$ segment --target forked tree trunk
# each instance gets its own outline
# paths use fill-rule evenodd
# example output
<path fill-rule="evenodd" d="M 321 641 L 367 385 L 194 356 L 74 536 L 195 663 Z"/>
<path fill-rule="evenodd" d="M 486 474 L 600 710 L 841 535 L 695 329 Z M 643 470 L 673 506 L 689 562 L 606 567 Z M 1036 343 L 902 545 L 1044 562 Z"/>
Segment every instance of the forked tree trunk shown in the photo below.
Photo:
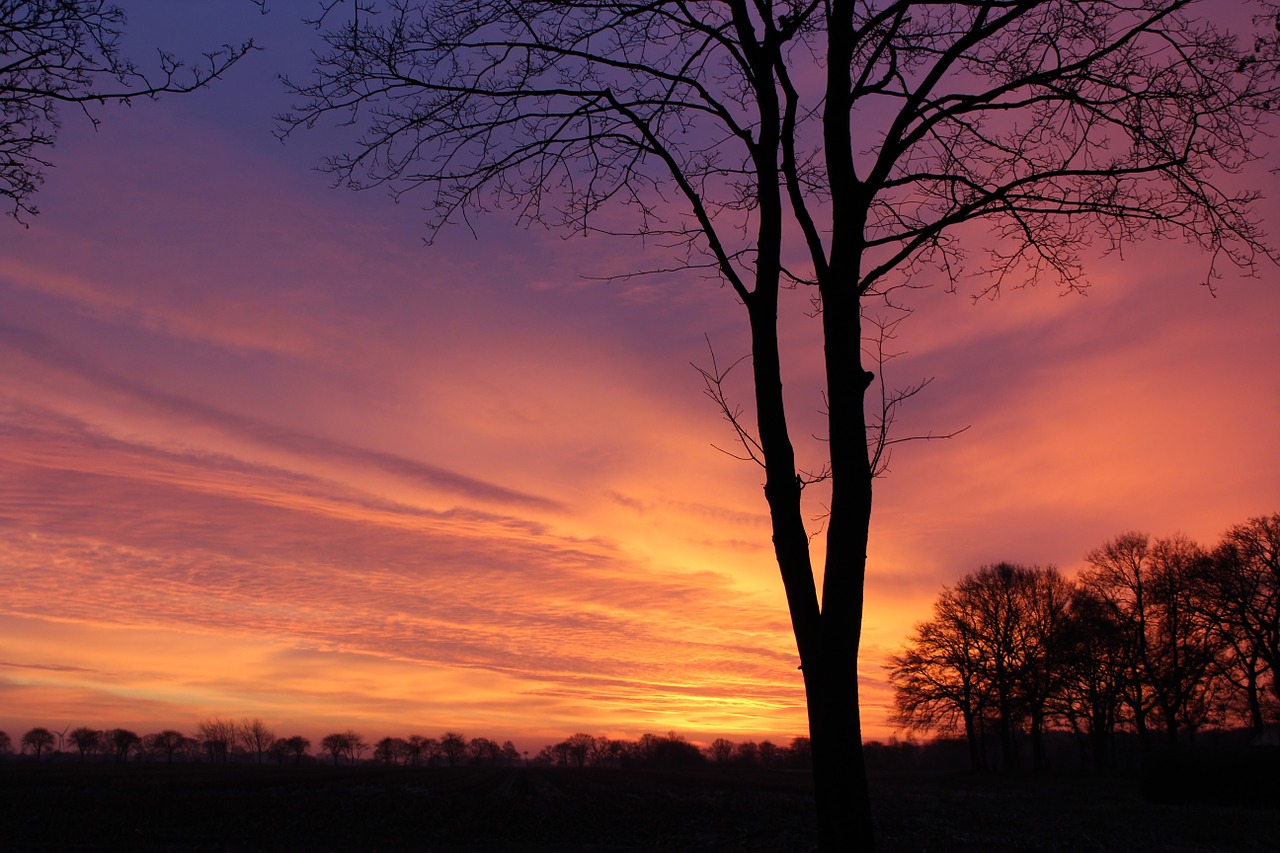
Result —
<path fill-rule="evenodd" d="M 871 378 L 860 366 L 861 342 L 856 300 L 841 305 L 838 299 L 824 309 L 830 419 L 830 450 L 833 475 L 822 605 L 818 604 L 808 539 L 801 507 L 802 482 L 798 477 L 783 404 L 776 321 L 776 291 L 757 289 L 748 305 L 751 321 L 757 417 L 766 470 L 765 490 L 771 516 L 775 554 L 781 572 L 801 662 L 807 699 L 820 850 L 829 851 L 873 850 L 874 838 L 861 735 L 857 665 L 871 504 L 871 477 L 862 400 Z"/>

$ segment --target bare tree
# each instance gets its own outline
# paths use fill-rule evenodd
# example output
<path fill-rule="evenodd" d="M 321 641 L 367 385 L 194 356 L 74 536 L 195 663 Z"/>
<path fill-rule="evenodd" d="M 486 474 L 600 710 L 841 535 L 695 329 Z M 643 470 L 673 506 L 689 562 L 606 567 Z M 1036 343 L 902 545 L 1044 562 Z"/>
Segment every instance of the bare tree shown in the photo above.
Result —
<path fill-rule="evenodd" d="M 406 761 L 413 766 L 421 766 L 424 761 L 430 762 L 436 741 L 419 734 L 414 734 L 405 739 L 405 745 Z"/>
<path fill-rule="evenodd" d="M 976 627 L 964 603 L 955 590 L 945 588 L 934 603 L 934 618 L 918 624 L 902 650 L 886 658 L 890 680 L 894 687 L 895 722 L 904 729 L 917 731 L 962 729 L 967 743 L 971 768 L 978 770 L 986 766 L 982 726 L 989 700 L 989 688 Z"/>
<path fill-rule="evenodd" d="M 272 746 L 272 752 L 276 755 L 279 762 L 283 764 L 285 759 L 292 758 L 295 764 L 300 763 L 311 747 L 311 743 L 309 739 L 300 735 L 296 735 L 285 738 L 277 739 Z"/>
<path fill-rule="evenodd" d="M 181 732 L 171 729 L 166 729 L 143 737 L 143 745 L 145 749 L 154 753 L 163 754 L 167 763 L 172 763 L 174 754 L 180 750 L 187 739 Z"/>
<path fill-rule="evenodd" d="M 1152 545 L 1153 570 L 1148 599 L 1156 616 L 1155 636 L 1147 643 L 1149 675 L 1168 742 L 1175 742 L 1181 729 L 1191 736 L 1220 711 L 1220 668 L 1217 664 L 1224 651 L 1220 633 L 1213 630 L 1205 599 L 1205 578 L 1211 574 L 1209 555 L 1201 546 L 1183 535 L 1158 540 Z"/>
<path fill-rule="evenodd" d="M 234 721 L 214 717 L 197 723 L 197 729 L 198 737 L 206 752 L 211 762 L 227 763 L 237 740 L 237 728 Z"/>
<path fill-rule="evenodd" d="M 409 750 L 407 741 L 401 738 L 388 736 L 381 739 L 375 744 L 373 755 L 374 759 L 388 765 L 396 764 L 402 760 L 408 761 L 409 755 Z"/>
<path fill-rule="evenodd" d="M 56 736 L 48 729 L 44 727 L 35 727 L 26 732 L 22 738 L 21 743 L 24 750 L 30 750 L 38 762 L 44 751 L 52 747 Z"/>
<path fill-rule="evenodd" d="M 935 604 L 934 619 L 917 626 L 904 651 L 889 658 L 890 680 L 894 685 L 898 724 L 909 729 L 948 729 L 963 724 L 974 770 L 986 766 L 983 736 L 988 718 L 994 723 L 1003 766 L 1009 769 L 1018 763 L 1014 736 L 1026 727 L 1030 732 L 1033 761 L 1037 769 L 1045 765 L 1043 736 L 1052 699 L 1065 680 L 1065 624 L 1071 584 L 1055 569 L 1002 563 L 983 567 L 963 577 L 954 588 L 945 588 Z"/>
<path fill-rule="evenodd" d="M 706 749 L 708 758 L 715 763 L 720 764 L 728 764 L 733 756 L 735 747 L 734 742 L 724 738 L 716 738 Z"/>
<path fill-rule="evenodd" d="M 1054 566 L 1032 568 L 1026 582 L 1020 590 L 1022 619 L 1020 626 L 1022 652 L 1019 666 L 1015 673 L 1029 725 L 1033 767 L 1040 770 L 1047 767 L 1044 734 L 1054 701 L 1062 693 L 1068 677 L 1067 666 L 1069 658 L 1069 608 L 1075 587 Z"/>
<path fill-rule="evenodd" d="M 341 732 L 333 733 L 325 736 L 321 741 L 321 749 L 330 754 L 336 766 L 342 757 L 346 757 L 349 762 L 354 765 L 359 761 L 364 750 L 368 748 L 367 744 L 358 733 L 351 729 Z"/>
<path fill-rule="evenodd" d="M 161 53 L 157 70 L 145 71 L 119 52 L 127 16 L 119 6 L 99 0 L 0 0 L 0 155 L 0 196 L 10 202 L 10 214 L 16 218 L 37 213 L 31 199 L 50 164 L 48 152 L 56 142 L 63 107 L 74 107 L 96 125 L 92 106 L 169 93 L 189 93 L 214 81 L 253 48 L 252 40 L 208 53 L 197 67 L 187 67 L 173 55 Z"/>
<path fill-rule="evenodd" d="M 1214 686 L 1212 675 L 1221 647 L 1205 618 L 1202 587 L 1208 556 L 1199 546 L 1182 536 L 1151 541 L 1146 534 L 1131 532 L 1116 537 L 1085 557 L 1091 566 L 1080 577 L 1082 585 L 1107 603 L 1123 627 L 1131 670 L 1125 681 L 1124 699 L 1143 744 L 1148 745 L 1152 723 L 1163 727 L 1167 741 L 1176 742 L 1181 727 L 1193 732 L 1211 712 L 1209 702 Z"/>
<path fill-rule="evenodd" d="M 12 749 L 12 741 L 10 736 L 5 731 L 0 731 L 0 755 L 9 753 Z"/>
<path fill-rule="evenodd" d="M 337 766 L 341 757 L 347 755 L 349 748 L 349 738 L 345 732 L 332 733 L 323 737 L 320 742 L 321 748 L 331 756 L 334 762 L 335 766 Z"/>
<path fill-rule="evenodd" d="M 127 761 L 131 753 L 142 746 L 142 739 L 136 732 L 122 728 L 115 728 L 105 732 L 104 739 L 113 751 L 116 761 L 121 762 Z"/>
<path fill-rule="evenodd" d="M 347 742 L 348 756 L 353 764 L 357 763 L 361 758 L 365 750 L 369 749 L 369 744 L 363 740 L 362 736 L 352 729 L 348 729 L 344 733 Z"/>
<path fill-rule="evenodd" d="M 86 756 L 94 753 L 102 746 L 103 732 L 89 727 L 77 727 L 69 733 L 68 738 L 79 753 L 81 762 L 85 760 Z"/>
<path fill-rule="evenodd" d="M 264 755 L 269 751 L 275 740 L 275 735 L 265 722 L 255 716 L 254 718 L 241 720 L 236 726 L 238 738 L 245 748 L 256 756 L 256 763 L 262 764 Z"/>
<path fill-rule="evenodd" d="M 1280 700 L 1280 581 L 1280 514 L 1254 518 L 1227 531 L 1213 556 L 1214 569 L 1205 578 L 1207 600 L 1213 624 L 1229 649 L 1227 674 L 1244 696 L 1249 724 L 1257 732 L 1266 722 L 1264 707 L 1275 708 Z M 1267 700 L 1268 679 L 1271 697 Z"/>
<path fill-rule="evenodd" d="M 451 731 L 443 734 L 439 740 L 439 750 L 449 766 L 454 767 L 461 763 L 466 755 L 466 741 L 463 734 Z"/>
<path fill-rule="evenodd" d="M 1133 645 L 1122 614 L 1107 600 L 1092 589 L 1077 587 L 1072 593 L 1065 629 L 1065 653 L 1062 688 L 1056 699 L 1055 707 L 1057 714 L 1083 741 L 1096 767 L 1110 768 L 1114 761 L 1115 732 L 1121 720 L 1123 701 L 1133 677 L 1134 668 Z"/>
<path fill-rule="evenodd" d="M 310 81 L 293 84 L 298 106 L 284 121 L 285 133 L 333 114 L 365 131 L 356 149 L 327 161 L 337 178 L 353 186 L 387 185 L 397 194 L 425 187 L 432 229 L 505 205 L 520 219 L 584 233 L 631 234 L 667 251 L 670 261 L 639 272 L 698 271 L 725 283 L 750 332 L 754 425 L 727 409 L 746 458 L 758 461 L 806 690 L 821 848 L 834 851 L 874 846 L 861 739 L 857 672 L 873 483 L 890 424 L 881 402 L 904 396 L 875 389 L 875 311 L 902 289 L 977 274 L 980 294 L 1047 278 L 1070 290 L 1086 286 L 1081 252 L 1094 241 L 1111 250 L 1143 234 L 1191 241 L 1206 251 L 1206 281 L 1233 264 L 1249 270 L 1267 250 L 1251 207 L 1256 192 L 1231 190 L 1217 179 L 1249 162 L 1277 85 L 1265 57 L 1194 15 L 1190 0 L 971 0 L 967 2 L 591 0 L 357 0 L 323 6 L 327 46 Z M 798 461 L 783 394 L 779 318 L 781 290 L 794 284 L 810 291 L 825 365 L 825 385 L 801 406 L 823 405 L 828 420 L 815 465 Z M 801 492 L 819 481 L 826 490 L 825 557 L 819 601 Z M 612 204 L 635 215 L 630 225 L 601 212 Z M 986 262 L 966 267 L 966 251 L 985 250 Z"/>
<path fill-rule="evenodd" d="M 596 741 L 595 737 L 589 734 L 578 732 L 566 739 L 569 757 L 575 766 L 581 768 L 586 766 L 588 758 L 594 750 Z"/>

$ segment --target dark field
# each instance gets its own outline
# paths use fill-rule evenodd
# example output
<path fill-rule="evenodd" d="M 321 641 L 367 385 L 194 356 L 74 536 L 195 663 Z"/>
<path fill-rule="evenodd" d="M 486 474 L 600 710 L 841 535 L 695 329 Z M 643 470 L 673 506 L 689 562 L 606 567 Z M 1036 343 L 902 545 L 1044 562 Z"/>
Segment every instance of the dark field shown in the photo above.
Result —
<path fill-rule="evenodd" d="M 9 761 L 0 764 L 0 851 L 219 851 L 594 851 L 672 850 L 709 851 L 812 851 L 812 806 L 805 774 L 785 771 L 593 769 L 437 769 L 159 765 L 63 764 Z M 917 773 L 872 778 L 882 851 L 1280 851 L 1280 803 L 1247 807 L 1208 803 L 1159 804 L 1145 801 L 1136 776 L 985 776 Z"/>

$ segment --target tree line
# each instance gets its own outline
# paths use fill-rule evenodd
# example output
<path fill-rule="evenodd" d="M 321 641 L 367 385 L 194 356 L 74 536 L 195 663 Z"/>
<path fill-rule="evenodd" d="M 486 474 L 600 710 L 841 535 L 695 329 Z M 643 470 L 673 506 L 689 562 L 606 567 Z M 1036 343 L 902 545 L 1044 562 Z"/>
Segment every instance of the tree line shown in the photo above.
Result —
<path fill-rule="evenodd" d="M 508 740 L 501 743 L 486 737 L 469 738 L 453 730 L 432 738 L 418 734 L 384 737 L 371 745 L 353 728 L 325 735 L 316 745 L 302 734 L 278 737 L 261 718 L 227 719 L 216 717 L 200 721 L 190 736 L 171 728 L 143 736 L 124 728 L 101 730 L 83 726 L 57 733 L 46 727 L 34 727 L 21 736 L 18 749 L 38 761 L 52 755 L 73 756 L 82 761 L 135 761 L 275 764 L 328 763 L 349 766 L 369 763 L 418 767 L 508 766 L 520 764 L 572 768 L 620 766 L 694 766 L 711 762 L 719 765 L 808 768 L 810 757 L 808 737 L 796 737 L 785 747 L 767 740 L 735 742 L 720 737 L 701 748 L 674 731 L 663 735 L 644 733 L 636 741 L 577 733 L 557 743 L 547 745 L 531 757 Z M 0 730 L 0 755 L 14 751 L 11 736 Z"/>
<path fill-rule="evenodd" d="M 1015 767 L 1020 763 L 1019 744 L 1029 742 L 1032 766 L 1046 766 L 1045 734 L 1053 730 L 1072 734 L 1086 759 L 1100 768 L 1114 765 L 1118 734 L 1135 736 L 1143 753 L 1160 743 L 1188 742 L 1207 727 L 1243 727 L 1257 733 L 1280 718 L 1280 522 L 1279 514 L 1254 518 L 1229 530 L 1209 549 L 1182 535 L 1156 539 L 1139 532 L 1125 532 L 1086 554 L 1086 568 L 1070 579 L 1056 568 L 1002 563 L 983 566 L 938 594 L 931 618 L 917 624 L 903 647 L 885 663 L 894 689 L 895 721 L 904 730 L 964 735 L 972 768 Z"/>

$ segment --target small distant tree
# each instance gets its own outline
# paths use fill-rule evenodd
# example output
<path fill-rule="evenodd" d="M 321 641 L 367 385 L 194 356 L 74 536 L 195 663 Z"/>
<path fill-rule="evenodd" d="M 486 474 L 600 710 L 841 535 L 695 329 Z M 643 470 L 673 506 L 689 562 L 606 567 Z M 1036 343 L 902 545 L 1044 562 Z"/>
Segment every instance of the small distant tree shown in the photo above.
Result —
<path fill-rule="evenodd" d="M 234 721 L 214 717 L 197 723 L 197 735 L 211 762 L 220 763 L 228 762 L 237 737 L 237 729 Z"/>
<path fill-rule="evenodd" d="M 570 764 L 572 748 L 566 739 L 550 746 L 547 751 L 547 756 L 552 766 L 564 768 L 568 768 Z"/>
<path fill-rule="evenodd" d="M 581 768 L 586 766 L 588 758 L 594 750 L 596 739 L 590 734 L 578 732 L 572 735 L 566 740 L 569 758 L 575 766 Z"/>
<path fill-rule="evenodd" d="M 171 729 L 166 729 L 157 733 L 146 735 L 143 739 L 143 747 L 150 752 L 164 755 L 166 763 L 172 763 L 174 754 L 181 750 L 187 739 L 181 732 Z"/>
<path fill-rule="evenodd" d="M 711 742 L 707 748 L 707 755 L 710 760 L 718 764 L 727 764 L 733 758 L 735 745 L 734 742 L 724 738 L 717 738 Z"/>
<path fill-rule="evenodd" d="M 332 733 L 323 737 L 320 743 L 321 749 L 329 754 L 332 758 L 335 766 L 339 764 L 340 758 L 347 755 L 350 749 L 350 742 L 347 733 L 343 732 Z"/>
<path fill-rule="evenodd" d="M 436 741 L 419 734 L 413 734 L 406 738 L 404 746 L 406 763 L 416 767 L 431 759 L 430 746 Z"/>
<path fill-rule="evenodd" d="M 363 740 L 362 736 L 351 728 L 344 732 L 347 744 L 348 756 L 353 764 L 357 763 L 361 758 L 365 750 L 369 749 L 369 744 Z"/>
<path fill-rule="evenodd" d="M 236 731 L 239 741 L 244 746 L 246 750 L 255 755 L 257 764 L 262 764 L 264 755 L 269 751 L 275 740 L 275 736 L 271 729 L 259 718 L 255 717 L 250 719 L 244 719 L 237 724 Z"/>
<path fill-rule="evenodd" d="M 673 731 L 665 735 L 643 734 L 637 743 L 634 756 L 639 762 L 659 766 L 695 766 L 705 763 L 706 759 L 702 752 L 681 735 Z"/>
<path fill-rule="evenodd" d="M 276 740 L 272 746 L 272 753 L 276 756 L 278 763 L 283 763 L 288 759 L 292 759 L 295 764 L 299 764 L 312 746 L 308 738 L 298 735 Z"/>
<path fill-rule="evenodd" d="M 127 729 L 115 728 L 106 732 L 105 739 L 112 748 L 116 761 L 123 762 L 127 761 L 131 753 L 141 747 L 141 738 L 137 733 Z"/>
<path fill-rule="evenodd" d="M 12 751 L 12 743 L 11 738 L 5 731 L 0 731 L 0 755 L 7 754 Z"/>
<path fill-rule="evenodd" d="M 792 739 L 786 750 L 788 761 L 792 766 L 800 768 L 808 768 L 812 760 L 811 740 L 806 736 L 799 736 Z"/>
<path fill-rule="evenodd" d="M 24 750 L 30 750 L 38 761 L 45 750 L 51 748 L 55 740 L 55 736 L 49 729 L 42 727 L 35 727 L 26 732 L 23 736 L 21 742 Z"/>
<path fill-rule="evenodd" d="M 464 761 L 466 756 L 466 741 L 463 734 L 451 731 L 443 734 L 439 740 L 439 746 L 440 752 L 450 767 L 456 767 Z"/>
<path fill-rule="evenodd" d="M 77 727 L 69 733 L 68 738 L 74 747 L 78 750 L 81 762 L 85 760 L 86 756 L 94 754 L 101 748 L 103 736 L 102 731 L 88 727 Z"/>
<path fill-rule="evenodd" d="M 388 765 L 396 764 L 408 758 L 408 744 L 404 739 L 387 736 L 375 743 L 373 755 L 374 759 Z"/>
<path fill-rule="evenodd" d="M 628 742 L 622 739 L 603 737 L 596 738 L 594 764 L 608 766 L 615 766 L 622 762 L 628 751 Z"/>
<path fill-rule="evenodd" d="M 503 760 L 503 754 L 502 747 L 495 741 L 486 737 L 478 737 L 470 740 L 467 749 L 467 754 L 472 763 L 492 766 L 501 764 Z"/>

